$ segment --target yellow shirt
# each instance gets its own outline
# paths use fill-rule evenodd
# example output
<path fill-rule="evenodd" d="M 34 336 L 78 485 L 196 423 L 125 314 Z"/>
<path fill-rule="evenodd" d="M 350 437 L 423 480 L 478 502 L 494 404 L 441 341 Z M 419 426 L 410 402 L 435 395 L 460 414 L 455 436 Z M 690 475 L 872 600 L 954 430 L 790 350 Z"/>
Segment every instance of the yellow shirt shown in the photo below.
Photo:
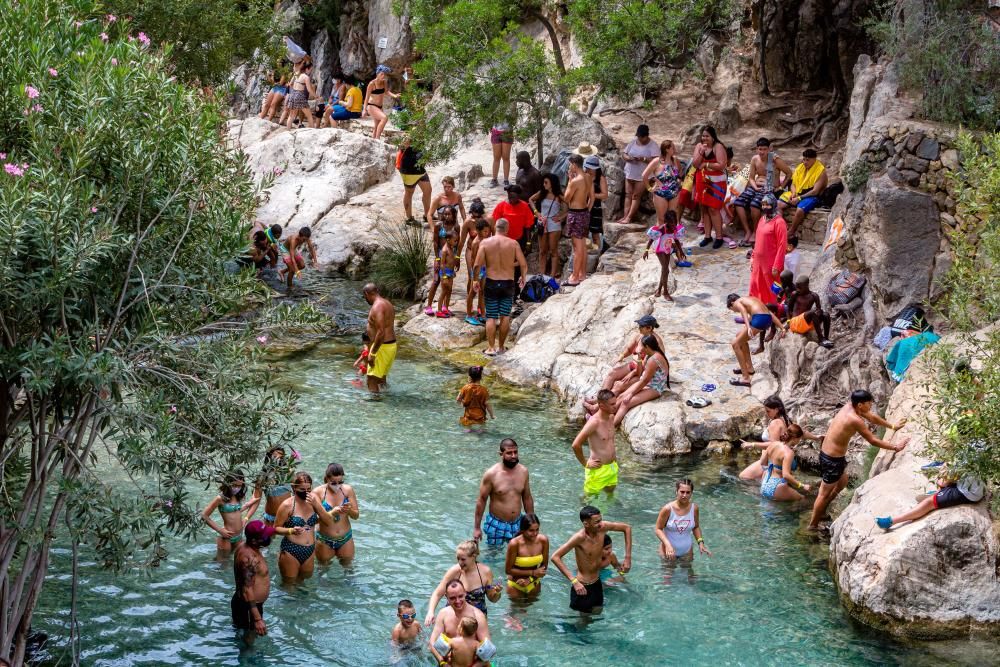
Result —
<path fill-rule="evenodd" d="M 348 111 L 358 113 L 362 112 L 363 96 L 359 88 L 355 86 L 351 86 L 347 91 L 342 102 L 342 104 Z"/>
<path fill-rule="evenodd" d="M 811 168 L 806 169 L 804 163 L 800 163 L 794 170 L 792 178 L 792 183 L 796 193 L 800 193 L 809 188 L 815 185 L 825 169 L 824 165 L 817 159 Z"/>

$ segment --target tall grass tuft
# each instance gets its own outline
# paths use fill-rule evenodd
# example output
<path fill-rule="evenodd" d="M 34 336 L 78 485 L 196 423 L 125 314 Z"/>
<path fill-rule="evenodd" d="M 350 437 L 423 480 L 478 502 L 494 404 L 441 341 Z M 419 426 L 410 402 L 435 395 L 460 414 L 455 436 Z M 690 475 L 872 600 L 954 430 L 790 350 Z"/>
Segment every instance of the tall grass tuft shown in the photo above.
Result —
<path fill-rule="evenodd" d="M 428 258 L 431 252 L 430 243 L 425 231 L 418 227 L 411 227 L 400 224 L 390 224 L 379 230 L 379 248 L 372 263 L 371 280 L 377 284 L 384 295 L 414 299 L 419 283 L 428 270 Z"/>

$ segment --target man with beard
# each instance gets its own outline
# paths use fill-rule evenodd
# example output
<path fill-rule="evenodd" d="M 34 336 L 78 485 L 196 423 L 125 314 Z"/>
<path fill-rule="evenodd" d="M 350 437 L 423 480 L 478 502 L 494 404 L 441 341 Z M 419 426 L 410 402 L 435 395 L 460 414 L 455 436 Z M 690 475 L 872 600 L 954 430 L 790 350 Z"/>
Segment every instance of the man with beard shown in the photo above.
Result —
<path fill-rule="evenodd" d="M 263 616 L 263 605 L 269 595 L 270 583 L 268 566 L 260 550 L 270 544 L 275 529 L 259 520 L 255 520 L 248 523 L 244 529 L 245 541 L 237 546 L 234 557 L 234 569 L 236 589 L 231 600 L 232 619 L 235 627 L 244 631 L 244 640 L 248 645 L 253 644 L 256 637 L 266 635 L 266 626 Z"/>
<path fill-rule="evenodd" d="M 448 605 L 438 613 L 429 641 L 431 653 L 440 665 L 448 665 L 451 661 L 445 657 L 452 651 L 450 644 L 453 638 L 462 637 L 461 626 L 463 619 L 471 618 L 476 620 L 475 640 L 479 645 L 475 656 L 483 662 L 474 664 L 486 664 L 496 655 L 496 648 L 491 641 L 486 615 L 466 601 L 466 591 L 460 580 L 454 579 L 447 584 L 445 592 Z"/>
<path fill-rule="evenodd" d="M 511 437 L 501 441 L 499 451 L 502 461 L 493 465 L 483 475 L 476 504 L 474 523 L 473 539 L 480 540 L 484 531 L 487 536 L 487 544 L 491 546 L 503 546 L 519 532 L 522 513 L 534 513 L 534 506 L 529 484 L 529 475 L 526 467 L 519 463 L 517 443 Z M 489 510 L 483 523 L 483 514 L 489 501 Z"/>
<path fill-rule="evenodd" d="M 756 242 L 752 257 L 749 294 L 766 304 L 777 302 L 772 286 L 778 279 L 784 268 L 784 260 L 786 252 L 788 234 L 785 221 L 777 211 L 777 199 L 771 192 L 762 196 L 761 207 L 762 216 L 758 222 L 756 232 Z"/>

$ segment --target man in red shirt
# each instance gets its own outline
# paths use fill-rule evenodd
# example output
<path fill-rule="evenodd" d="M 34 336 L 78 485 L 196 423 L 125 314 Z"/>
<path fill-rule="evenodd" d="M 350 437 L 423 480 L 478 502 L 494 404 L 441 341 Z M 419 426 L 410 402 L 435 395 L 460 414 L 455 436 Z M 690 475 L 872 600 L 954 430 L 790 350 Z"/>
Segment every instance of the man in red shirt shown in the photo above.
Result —
<path fill-rule="evenodd" d="M 503 218 L 507 219 L 509 223 L 508 237 L 518 242 L 523 252 L 527 255 L 526 246 L 531 227 L 534 223 L 534 214 L 528 203 L 522 199 L 523 191 L 520 185 L 512 184 L 506 188 L 508 199 L 497 204 L 492 213 L 491 226 L 495 226 L 495 221 Z"/>

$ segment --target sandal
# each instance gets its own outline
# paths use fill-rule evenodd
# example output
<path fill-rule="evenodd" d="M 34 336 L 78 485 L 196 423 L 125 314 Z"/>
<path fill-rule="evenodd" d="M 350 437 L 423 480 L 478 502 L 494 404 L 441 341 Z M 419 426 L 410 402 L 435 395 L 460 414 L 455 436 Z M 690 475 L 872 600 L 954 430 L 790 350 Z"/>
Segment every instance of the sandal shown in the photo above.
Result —
<path fill-rule="evenodd" d="M 728 243 L 728 248 L 731 249 L 737 249 L 739 246 L 740 248 L 739 243 L 733 240 L 729 240 Z"/>
<path fill-rule="evenodd" d="M 692 262 L 685 260 L 681 260 L 683 261 L 677 261 L 675 262 L 675 266 L 681 268 L 688 268 L 693 266 Z"/>
<path fill-rule="evenodd" d="M 698 396 L 694 397 L 686 400 L 686 404 L 691 407 L 698 408 L 703 408 L 708 406 L 712 404 L 711 400 Z"/>
<path fill-rule="evenodd" d="M 470 316 L 466 316 L 464 320 L 465 323 L 475 326 L 479 326 L 480 324 L 479 320 L 474 318 Z"/>
<path fill-rule="evenodd" d="M 742 373 L 742 369 L 738 368 L 733 368 L 735 369 L 732 369 L 733 374 L 737 375 L 741 375 Z M 755 374 L 755 370 L 749 371 L 749 375 L 751 375 Z"/>
<path fill-rule="evenodd" d="M 435 312 L 433 308 L 432 307 L 428 307 L 423 310 L 425 315 L 433 317 L 435 316 Z"/>
<path fill-rule="evenodd" d="M 733 386 L 746 387 L 751 387 L 751 383 L 742 381 L 742 380 L 737 378 L 729 379 L 729 384 Z"/>
<path fill-rule="evenodd" d="M 482 351 L 482 353 L 486 356 L 493 357 L 497 355 L 497 351 L 487 348 Z"/>

